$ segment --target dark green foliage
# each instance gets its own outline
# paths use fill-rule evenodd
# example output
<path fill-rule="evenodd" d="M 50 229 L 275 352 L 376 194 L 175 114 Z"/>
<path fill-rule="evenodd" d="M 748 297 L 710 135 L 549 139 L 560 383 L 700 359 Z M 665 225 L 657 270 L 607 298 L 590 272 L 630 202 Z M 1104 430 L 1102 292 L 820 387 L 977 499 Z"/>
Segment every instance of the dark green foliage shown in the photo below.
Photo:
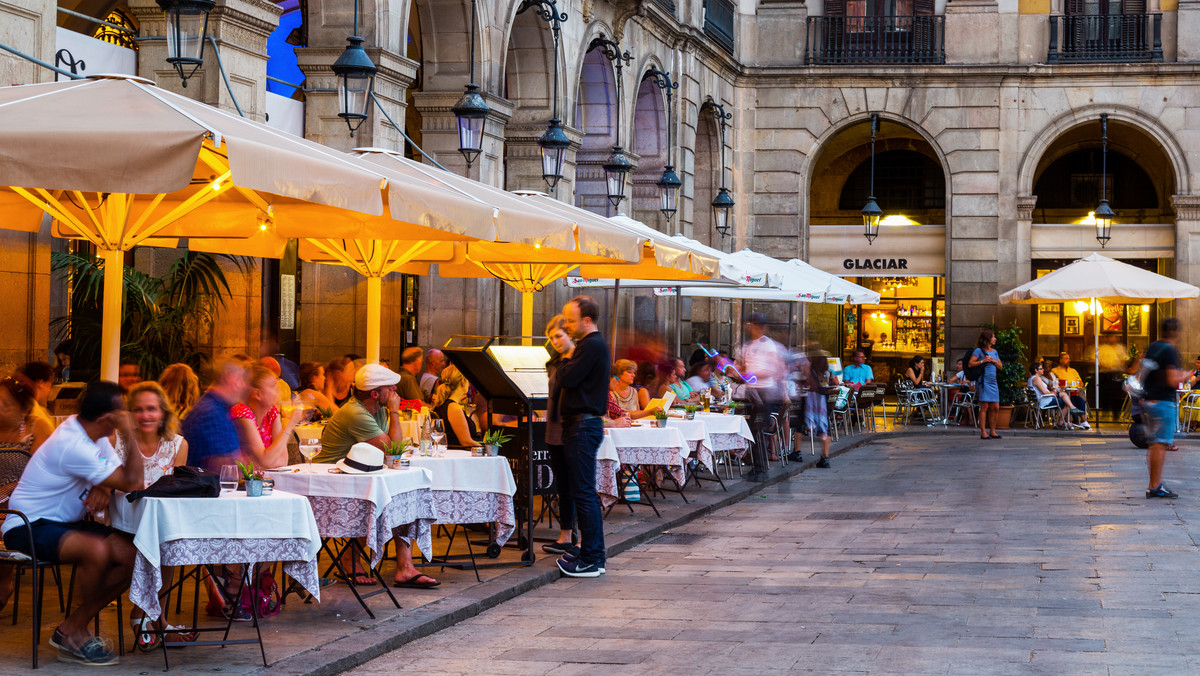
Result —
<path fill-rule="evenodd" d="M 1001 329 L 995 324 L 989 324 L 982 327 L 993 331 L 997 340 L 995 347 L 999 358 L 1004 368 L 997 373 L 1000 405 L 1014 405 L 1023 400 L 1027 377 L 1027 372 L 1023 362 L 1028 349 L 1021 339 L 1022 332 L 1015 321 L 1006 329 Z"/>

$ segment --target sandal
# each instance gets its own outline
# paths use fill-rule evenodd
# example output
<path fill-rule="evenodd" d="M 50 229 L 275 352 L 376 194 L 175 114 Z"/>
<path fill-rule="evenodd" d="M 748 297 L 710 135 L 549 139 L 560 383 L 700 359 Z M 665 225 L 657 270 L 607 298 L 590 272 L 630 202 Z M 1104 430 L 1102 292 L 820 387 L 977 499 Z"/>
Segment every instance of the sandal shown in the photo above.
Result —
<path fill-rule="evenodd" d="M 154 626 L 154 621 L 143 615 L 140 619 L 130 619 L 130 625 L 134 635 L 135 647 L 144 652 L 151 652 L 160 646 L 161 637 Z"/>
<path fill-rule="evenodd" d="M 198 637 L 198 633 L 193 631 L 185 631 L 188 627 L 167 624 L 165 631 L 169 632 L 166 642 L 168 647 L 176 647 L 171 644 L 191 643 L 196 641 Z M 177 640 L 170 640 L 172 636 Z"/>

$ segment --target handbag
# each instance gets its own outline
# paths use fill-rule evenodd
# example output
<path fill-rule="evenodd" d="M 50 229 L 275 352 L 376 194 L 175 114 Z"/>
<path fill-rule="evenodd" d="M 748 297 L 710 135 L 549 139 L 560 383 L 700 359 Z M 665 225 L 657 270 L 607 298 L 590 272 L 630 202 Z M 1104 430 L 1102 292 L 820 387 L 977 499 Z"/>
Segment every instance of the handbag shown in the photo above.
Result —
<path fill-rule="evenodd" d="M 181 466 L 173 468 L 173 473 L 161 477 L 145 489 L 130 492 L 125 498 L 131 503 L 143 497 L 168 497 L 213 498 L 220 496 L 219 476 L 197 467 Z"/>

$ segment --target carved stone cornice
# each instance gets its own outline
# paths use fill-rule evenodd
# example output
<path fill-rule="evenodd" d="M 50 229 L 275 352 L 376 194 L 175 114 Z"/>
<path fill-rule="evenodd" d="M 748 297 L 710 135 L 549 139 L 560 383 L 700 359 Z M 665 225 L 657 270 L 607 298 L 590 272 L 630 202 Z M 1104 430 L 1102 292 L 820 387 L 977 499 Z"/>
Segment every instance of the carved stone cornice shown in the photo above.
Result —
<path fill-rule="evenodd" d="M 1171 198 L 1172 205 L 1175 211 L 1177 223 L 1181 221 L 1196 221 L 1200 220 L 1200 196 L 1196 195 L 1173 195 Z"/>
<path fill-rule="evenodd" d="M 1016 197 L 1017 209 L 1017 219 L 1020 221 L 1032 221 L 1032 214 L 1037 202 L 1037 195 L 1020 195 Z"/>

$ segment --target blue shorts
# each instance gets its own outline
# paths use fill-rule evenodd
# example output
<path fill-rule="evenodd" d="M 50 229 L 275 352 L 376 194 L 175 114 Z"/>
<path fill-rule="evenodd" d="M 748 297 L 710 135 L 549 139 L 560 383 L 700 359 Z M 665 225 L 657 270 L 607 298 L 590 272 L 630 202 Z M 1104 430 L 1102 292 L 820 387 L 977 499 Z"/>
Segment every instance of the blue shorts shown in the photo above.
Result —
<path fill-rule="evenodd" d="M 36 557 L 39 562 L 59 563 L 59 547 L 63 538 L 70 532 L 86 532 L 105 538 L 118 531 L 99 523 L 88 521 L 82 521 L 67 523 L 41 519 L 31 522 L 33 542 L 30 543 L 29 532 L 21 522 L 3 535 L 6 548 L 33 556 L 36 546 Z M 9 514 L 7 519 L 20 521 L 16 516 Z"/>
<path fill-rule="evenodd" d="M 1178 418 L 1177 406 L 1175 402 L 1170 400 L 1144 400 L 1143 405 L 1143 419 L 1148 441 L 1153 444 L 1173 444 Z"/>

